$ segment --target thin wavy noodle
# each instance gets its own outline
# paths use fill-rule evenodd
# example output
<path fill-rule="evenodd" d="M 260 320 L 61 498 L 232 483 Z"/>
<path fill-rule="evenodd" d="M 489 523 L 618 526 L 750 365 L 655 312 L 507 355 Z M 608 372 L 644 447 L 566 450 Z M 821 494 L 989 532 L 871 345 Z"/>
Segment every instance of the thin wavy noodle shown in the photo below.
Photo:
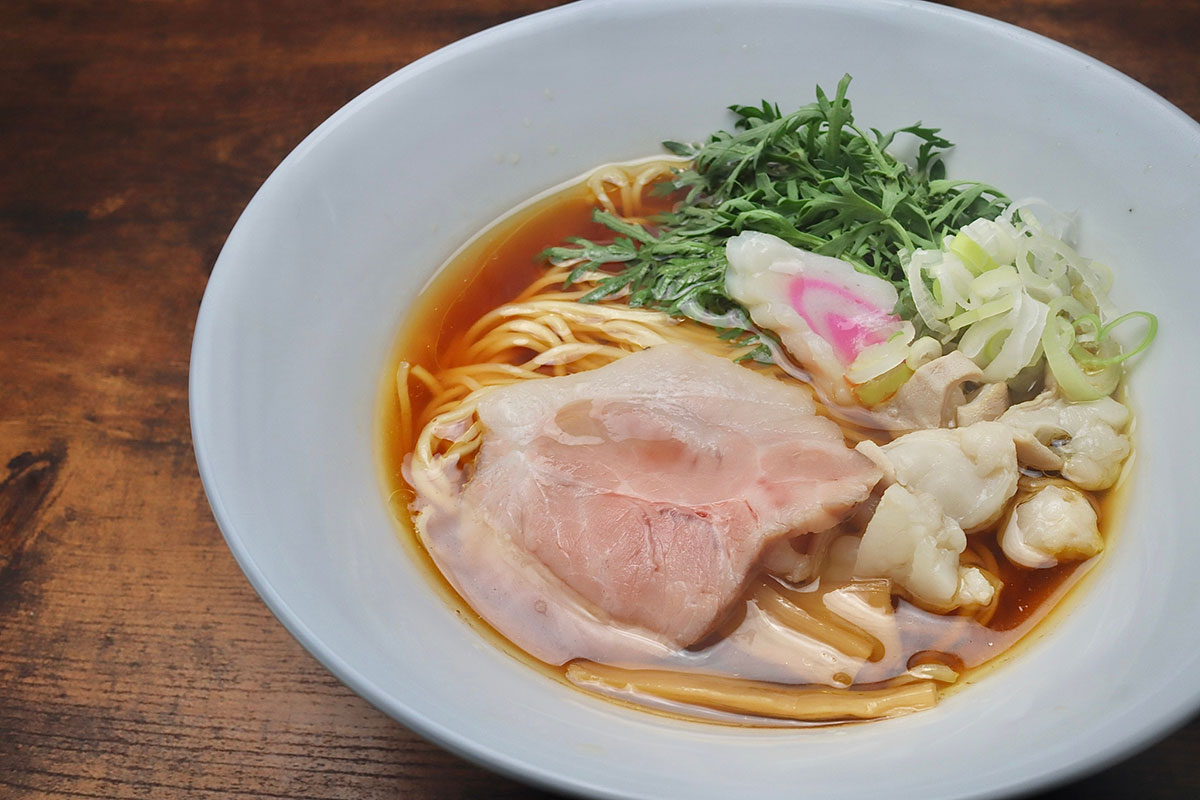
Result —
<path fill-rule="evenodd" d="M 689 674 L 656 670 L 626 670 L 591 662 L 575 662 L 568 667 L 567 677 L 577 685 L 644 695 L 721 711 L 762 717 L 817 722 L 878 719 L 930 708 L 937 703 L 937 688 L 934 682 L 915 675 L 903 677 L 887 686 L 851 690 L 820 686 L 787 686 L 701 674 Z"/>

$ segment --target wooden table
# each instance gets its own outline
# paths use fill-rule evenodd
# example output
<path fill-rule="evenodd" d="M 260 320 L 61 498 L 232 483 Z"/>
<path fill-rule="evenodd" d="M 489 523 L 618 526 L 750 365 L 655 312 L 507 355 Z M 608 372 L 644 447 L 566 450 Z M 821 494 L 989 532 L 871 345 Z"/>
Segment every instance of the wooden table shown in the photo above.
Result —
<path fill-rule="evenodd" d="M 0 460 L 0 673 L 0 797 L 294 797 L 307 798 L 548 796 L 482 770 L 420 739 L 352 694 L 295 643 L 254 594 L 225 547 L 202 492 L 193 457 L 187 410 L 188 359 L 193 323 L 209 272 L 228 231 L 259 184 L 301 138 L 346 101 L 394 70 L 461 36 L 556 3 L 545 0 L 367 0 L 299 3 L 202 0 L 171 2 L 9 0 L 0 7 Z M 1107 0 L 968 0 L 954 5 L 999 17 L 1063 41 L 1117 67 L 1200 118 L 1200 2 L 1163 0 L 1136 4 Z M 1051 797 L 1200 796 L 1200 723 L 1193 723 L 1143 754 Z"/>

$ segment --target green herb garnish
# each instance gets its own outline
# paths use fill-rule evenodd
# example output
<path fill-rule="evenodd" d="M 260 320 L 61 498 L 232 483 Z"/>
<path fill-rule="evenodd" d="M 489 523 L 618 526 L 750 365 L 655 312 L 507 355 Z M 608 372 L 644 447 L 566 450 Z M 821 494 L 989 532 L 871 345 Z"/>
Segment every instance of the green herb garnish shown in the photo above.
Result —
<path fill-rule="evenodd" d="M 667 150 L 692 159 L 692 165 L 663 186 L 665 191 L 688 191 L 678 210 L 657 218 L 653 230 L 597 210 L 593 218 L 617 234 L 611 245 L 572 238 L 569 246 L 550 247 L 543 256 L 557 263 L 582 259 L 570 273 L 569 283 L 598 271 L 605 274 L 581 301 L 594 303 L 627 290 L 629 306 L 654 308 L 721 328 L 734 343 L 745 346 L 767 335 L 754 326 L 745 310 L 725 293 L 725 240 L 746 230 L 773 234 L 796 246 L 846 260 L 862 271 L 894 282 L 900 294 L 900 315 L 912 317 L 908 287 L 901 264 L 902 254 L 921 248 L 939 248 L 943 237 L 979 217 L 993 219 L 1002 211 L 1007 199 L 994 188 L 977 182 L 945 180 L 942 156 L 953 145 L 939 135 L 939 130 L 916 124 L 887 133 L 857 128 L 846 93 L 851 77 L 845 75 L 832 101 L 817 86 L 816 101 L 784 116 L 776 105 L 733 106 L 736 132 L 718 131 L 703 146 L 664 141 Z M 920 140 L 914 165 L 904 164 L 886 151 L 900 133 Z M 771 359 L 764 346 L 750 354 L 761 361 Z"/>

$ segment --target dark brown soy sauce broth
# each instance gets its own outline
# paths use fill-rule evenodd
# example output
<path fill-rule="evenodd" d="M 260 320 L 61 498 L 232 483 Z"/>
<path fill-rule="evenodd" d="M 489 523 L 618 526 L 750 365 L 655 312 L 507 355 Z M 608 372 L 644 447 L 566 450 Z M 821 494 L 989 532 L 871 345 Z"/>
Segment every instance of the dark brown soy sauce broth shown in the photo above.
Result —
<path fill-rule="evenodd" d="M 545 263 L 537 257 L 547 247 L 559 244 L 572 235 L 600 241 L 611 239 L 611 232 L 591 219 L 594 202 L 588 187 L 579 184 L 543 199 L 488 228 L 447 263 L 413 305 L 400 330 L 383 382 L 382 447 L 389 490 L 411 500 L 411 490 L 402 478 L 401 469 L 406 452 L 402 451 L 399 429 L 399 408 L 395 398 L 395 371 L 401 361 L 423 366 L 432 373 L 454 365 L 444 362 L 443 356 L 455 338 L 462 336 L 481 316 L 516 297 L 545 271 Z M 418 418 L 431 398 L 414 383 L 413 418 Z"/>
<path fill-rule="evenodd" d="M 408 545 L 457 615 L 466 620 L 513 657 L 566 684 L 565 667 L 548 666 L 515 647 L 461 600 L 419 543 L 407 508 L 413 493 L 401 474 L 406 453 L 400 444 L 398 404 L 395 395 L 394 373 L 401 359 L 435 372 L 454 366 L 442 358 L 450 345 L 487 312 L 515 298 L 545 271 L 545 264 L 537 255 L 575 235 L 604 243 L 612 240 L 611 231 L 591 219 L 595 203 L 590 190 L 582 182 L 549 195 L 495 223 L 457 254 L 440 272 L 414 304 L 402 326 L 381 384 L 380 447 L 382 472 L 392 509 Z M 907 666 L 938 661 L 966 673 L 958 686 L 971 682 L 985 671 L 978 668 L 1012 653 L 1014 646 L 1035 628 L 1040 635 L 1048 629 L 1044 619 L 1056 608 L 1061 612 L 1066 596 L 1093 567 L 1097 559 L 1037 571 L 1014 566 L 1003 557 L 995 529 L 971 535 L 972 541 L 987 548 L 995 558 L 1003 588 L 994 614 L 985 626 L 970 616 L 932 614 L 898 598 L 893 602 L 904 651 L 911 654 Z M 1112 519 L 1119 515 L 1120 493 L 1114 490 L 1099 495 L 1101 530 L 1106 542 L 1111 540 Z M 895 676 L 881 673 L 866 665 L 855 685 L 874 684 Z M 675 198 L 647 198 L 647 214 L 668 210 Z M 413 415 L 417 419 L 430 399 L 419 392 L 413 398 Z"/>

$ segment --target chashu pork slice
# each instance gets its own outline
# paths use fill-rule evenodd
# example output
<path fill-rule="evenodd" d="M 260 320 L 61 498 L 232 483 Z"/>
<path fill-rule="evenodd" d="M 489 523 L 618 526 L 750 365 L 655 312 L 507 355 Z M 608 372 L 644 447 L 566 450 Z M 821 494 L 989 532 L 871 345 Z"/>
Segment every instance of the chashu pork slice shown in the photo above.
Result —
<path fill-rule="evenodd" d="M 642 632 L 671 649 L 694 645 L 722 621 L 768 547 L 782 538 L 828 529 L 868 496 L 881 474 L 869 460 L 846 446 L 837 424 L 816 415 L 809 392 L 753 372 L 726 359 L 681 346 L 662 345 L 631 355 L 603 368 L 570 376 L 523 382 L 494 390 L 481 399 L 477 411 L 485 432 L 473 475 L 463 489 L 460 511 L 472 524 L 530 557 L 530 580 L 540 585 L 534 611 L 545 615 L 548 604 L 585 609 L 595 620 Z M 511 598 L 470 591 L 477 610 L 526 651 L 572 657 L 604 658 L 588 641 L 587 626 L 552 624 L 531 627 L 514 618 Z M 564 634 L 571 642 L 544 641 Z"/>

